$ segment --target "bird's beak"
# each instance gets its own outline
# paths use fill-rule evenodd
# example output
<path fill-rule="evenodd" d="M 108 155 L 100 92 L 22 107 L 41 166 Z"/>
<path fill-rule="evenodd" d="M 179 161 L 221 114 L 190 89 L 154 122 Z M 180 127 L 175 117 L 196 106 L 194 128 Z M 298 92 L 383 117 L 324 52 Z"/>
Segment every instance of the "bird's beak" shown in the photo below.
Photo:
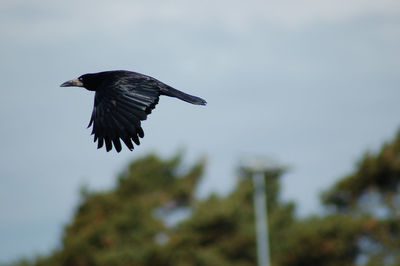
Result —
<path fill-rule="evenodd" d="M 83 87 L 83 83 L 79 80 L 78 79 L 75 79 L 65 82 L 59 86 L 62 87 L 73 87 L 71 86 L 79 87 Z"/>

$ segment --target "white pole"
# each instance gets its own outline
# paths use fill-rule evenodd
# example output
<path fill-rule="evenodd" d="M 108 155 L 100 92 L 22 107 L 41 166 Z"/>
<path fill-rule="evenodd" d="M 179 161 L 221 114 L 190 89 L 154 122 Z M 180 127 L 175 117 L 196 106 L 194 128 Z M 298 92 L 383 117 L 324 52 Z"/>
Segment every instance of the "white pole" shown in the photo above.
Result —
<path fill-rule="evenodd" d="M 254 171 L 252 177 L 253 177 L 254 193 L 255 218 L 256 228 L 257 251 L 258 263 L 259 266 L 270 266 L 270 261 L 268 237 L 268 220 L 267 215 L 268 215 L 266 202 L 265 185 L 264 173 L 260 171 Z"/>

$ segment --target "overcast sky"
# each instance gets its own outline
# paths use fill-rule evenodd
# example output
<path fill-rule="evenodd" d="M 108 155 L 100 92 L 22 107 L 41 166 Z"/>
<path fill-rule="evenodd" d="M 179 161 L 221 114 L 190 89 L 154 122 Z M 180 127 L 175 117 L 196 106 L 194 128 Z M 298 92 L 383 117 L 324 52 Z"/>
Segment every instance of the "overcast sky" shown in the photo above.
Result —
<path fill-rule="evenodd" d="M 266 155 L 292 169 L 283 177 L 283 199 L 296 201 L 299 216 L 321 211 L 318 197 L 320 192 L 354 169 L 356 162 L 366 150 L 377 150 L 382 143 L 393 138 L 400 124 L 400 2 L 395 0 L 299 1 L 284 0 L 264 1 L 147 1 L 43 1 L 2 0 L 0 4 L 0 214 L 0 263 L 20 257 L 49 252 L 59 244 L 63 226 L 69 222 L 79 199 L 79 186 L 86 184 L 93 189 L 110 189 L 115 182 L 115 178 L 131 160 L 152 152 L 170 156 L 180 149 L 186 149 L 186 161 L 188 165 L 202 156 L 208 157 L 206 176 L 199 189 L 199 195 L 204 196 L 213 191 L 227 194 L 235 185 L 235 168 L 240 160 L 252 155 Z M 207 107 L 195 106 L 173 99 L 163 97 L 155 110 L 143 124 L 146 135 L 141 144 L 132 153 L 125 149 L 119 154 L 97 149 L 87 128 L 93 103 L 93 94 L 81 88 L 59 88 L 60 83 L 86 73 L 113 69 L 127 69 L 151 75 L 176 88 L 207 99 Z"/>

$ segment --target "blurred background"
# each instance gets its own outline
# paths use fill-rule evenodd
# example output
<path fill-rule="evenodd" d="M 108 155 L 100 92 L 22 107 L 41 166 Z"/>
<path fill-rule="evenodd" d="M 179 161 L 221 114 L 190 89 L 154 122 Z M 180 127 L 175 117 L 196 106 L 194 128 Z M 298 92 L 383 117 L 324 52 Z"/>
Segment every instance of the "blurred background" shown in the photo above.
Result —
<path fill-rule="evenodd" d="M 307 247 L 324 247 L 319 254 L 333 263 L 352 263 L 377 265 L 398 263 L 398 243 L 391 238 L 400 232 L 392 218 L 398 220 L 399 146 L 396 133 L 400 123 L 400 52 L 400 3 L 393 0 L 307 1 L 67 1 L 48 1 L 3 0 L 0 4 L 0 146 L 0 263 L 8 263 L 26 257 L 32 264 L 39 253 L 52 265 L 158 265 L 145 258 L 158 258 L 167 265 L 194 265 L 186 255 L 176 256 L 181 262 L 166 259 L 167 253 L 185 246 L 208 247 L 196 261 L 197 265 L 254 265 L 255 251 L 252 207 L 229 205 L 231 201 L 244 203 L 251 190 L 251 183 L 238 178 L 237 170 L 242 160 L 255 154 L 263 154 L 289 168 L 270 184 L 276 192 L 268 194 L 286 213 L 275 225 L 281 225 L 280 234 L 270 237 L 285 245 L 280 248 L 271 243 L 273 265 L 327 265 L 324 260 L 302 261 L 308 251 L 289 252 L 315 235 L 336 234 L 341 237 L 323 245 L 314 238 Z M 208 101 L 207 107 L 193 106 L 164 96 L 143 126 L 146 136 L 133 152 L 124 150 L 119 154 L 96 149 L 87 127 L 93 104 L 93 93 L 80 88 L 59 88 L 60 83 L 86 73 L 114 69 L 126 69 L 150 75 L 180 90 L 202 97 Z M 139 161 L 152 171 L 167 168 L 171 177 L 192 176 L 192 185 L 185 185 L 181 195 L 172 188 L 147 205 L 139 205 L 149 199 L 123 198 L 136 192 L 134 184 L 130 193 L 117 196 L 124 182 L 135 184 L 147 176 L 135 168 Z M 121 199 L 130 201 L 129 210 L 140 213 L 156 208 L 153 228 L 147 229 L 124 227 L 132 217 L 120 216 L 116 225 L 109 225 L 102 229 L 90 224 L 99 213 L 88 212 L 87 222 L 79 222 L 82 206 L 102 212 L 114 208 Z M 210 228 L 233 228 L 226 233 L 232 238 L 240 230 L 245 240 L 226 244 L 239 243 L 236 249 L 212 246 L 218 237 L 206 230 L 211 239 L 201 240 L 191 234 L 201 232 L 202 209 L 207 214 L 212 205 L 216 210 L 210 212 L 210 224 L 221 215 L 228 221 L 239 221 L 230 227 L 223 223 Z M 134 232 L 145 232 L 158 246 L 135 252 L 145 257 L 132 258 L 126 247 L 132 247 L 132 241 L 145 242 Z M 187 217 L 173 229 L 159 223 L 168 216 L 160 207 L 167 203 L 180 210 L 171 217 Z M 92 254 L 108 245 L 123 247 L 99 258 Z M 161 178 L 152 177 L 153 182 L 139 187 L 156 192 L 163 182 Z M 132 233 L 132 239 L 120 240 L 117 235 L 125 230 Z M 240 257 L 225 261 L 229 254 L 238 254 L 240 250 L 246 250 Z M 100 240 L 93 238 L 90 229 L 108 238 Z M 83 259 L 76 254 L 88 247 L 85 254 L 93 257 Z M 98 198 L 110 194 L 104 206 Z M 77 232 L 85 229 L 90 228 L 83 238 Z M 358 220 L 360 213 L 367 215 L 369 220 Z M 70 239 L 66 225 L 77 239 Z M 381 220 L 392 227 L 381 227 Z M 365 205 L 377 208 L 366 210 Z"/>

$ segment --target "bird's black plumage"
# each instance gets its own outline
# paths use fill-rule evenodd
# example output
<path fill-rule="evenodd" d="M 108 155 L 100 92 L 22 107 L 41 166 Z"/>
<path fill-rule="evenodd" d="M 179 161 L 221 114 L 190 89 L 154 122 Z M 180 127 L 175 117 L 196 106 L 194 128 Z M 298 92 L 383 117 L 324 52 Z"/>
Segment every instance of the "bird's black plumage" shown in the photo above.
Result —
<path fill-rule="evenodd" d="M 144 133 L 141 125 L 141 121 L 145 120 L 158 103 L 160 95 L 171 96 L 196 105 L 206 105 L 206 101 L 198 97 L 190 95 L 175 89 L 149 76 L 134 72 L 119 70 L 87 74 L 81 76 L 77 79 L 65 82 L 61 85 L 62 87 L 73 86 L 83 87 L 91 91 L 95 91 L 94 107 L 88 127 L 93 126 L 92 134 L 94 135 L 94 141 L 98 143 L 98 148 L 100 148 L 105 144 L 106 150 L 109 151 L 114 147 L 118 153 L 122 149 L 120 140 L 122 140 L 131 151 L 134 147 L 132 141 L 139 146 L 140 143 L 139 138 L 144 138 Z"/>

